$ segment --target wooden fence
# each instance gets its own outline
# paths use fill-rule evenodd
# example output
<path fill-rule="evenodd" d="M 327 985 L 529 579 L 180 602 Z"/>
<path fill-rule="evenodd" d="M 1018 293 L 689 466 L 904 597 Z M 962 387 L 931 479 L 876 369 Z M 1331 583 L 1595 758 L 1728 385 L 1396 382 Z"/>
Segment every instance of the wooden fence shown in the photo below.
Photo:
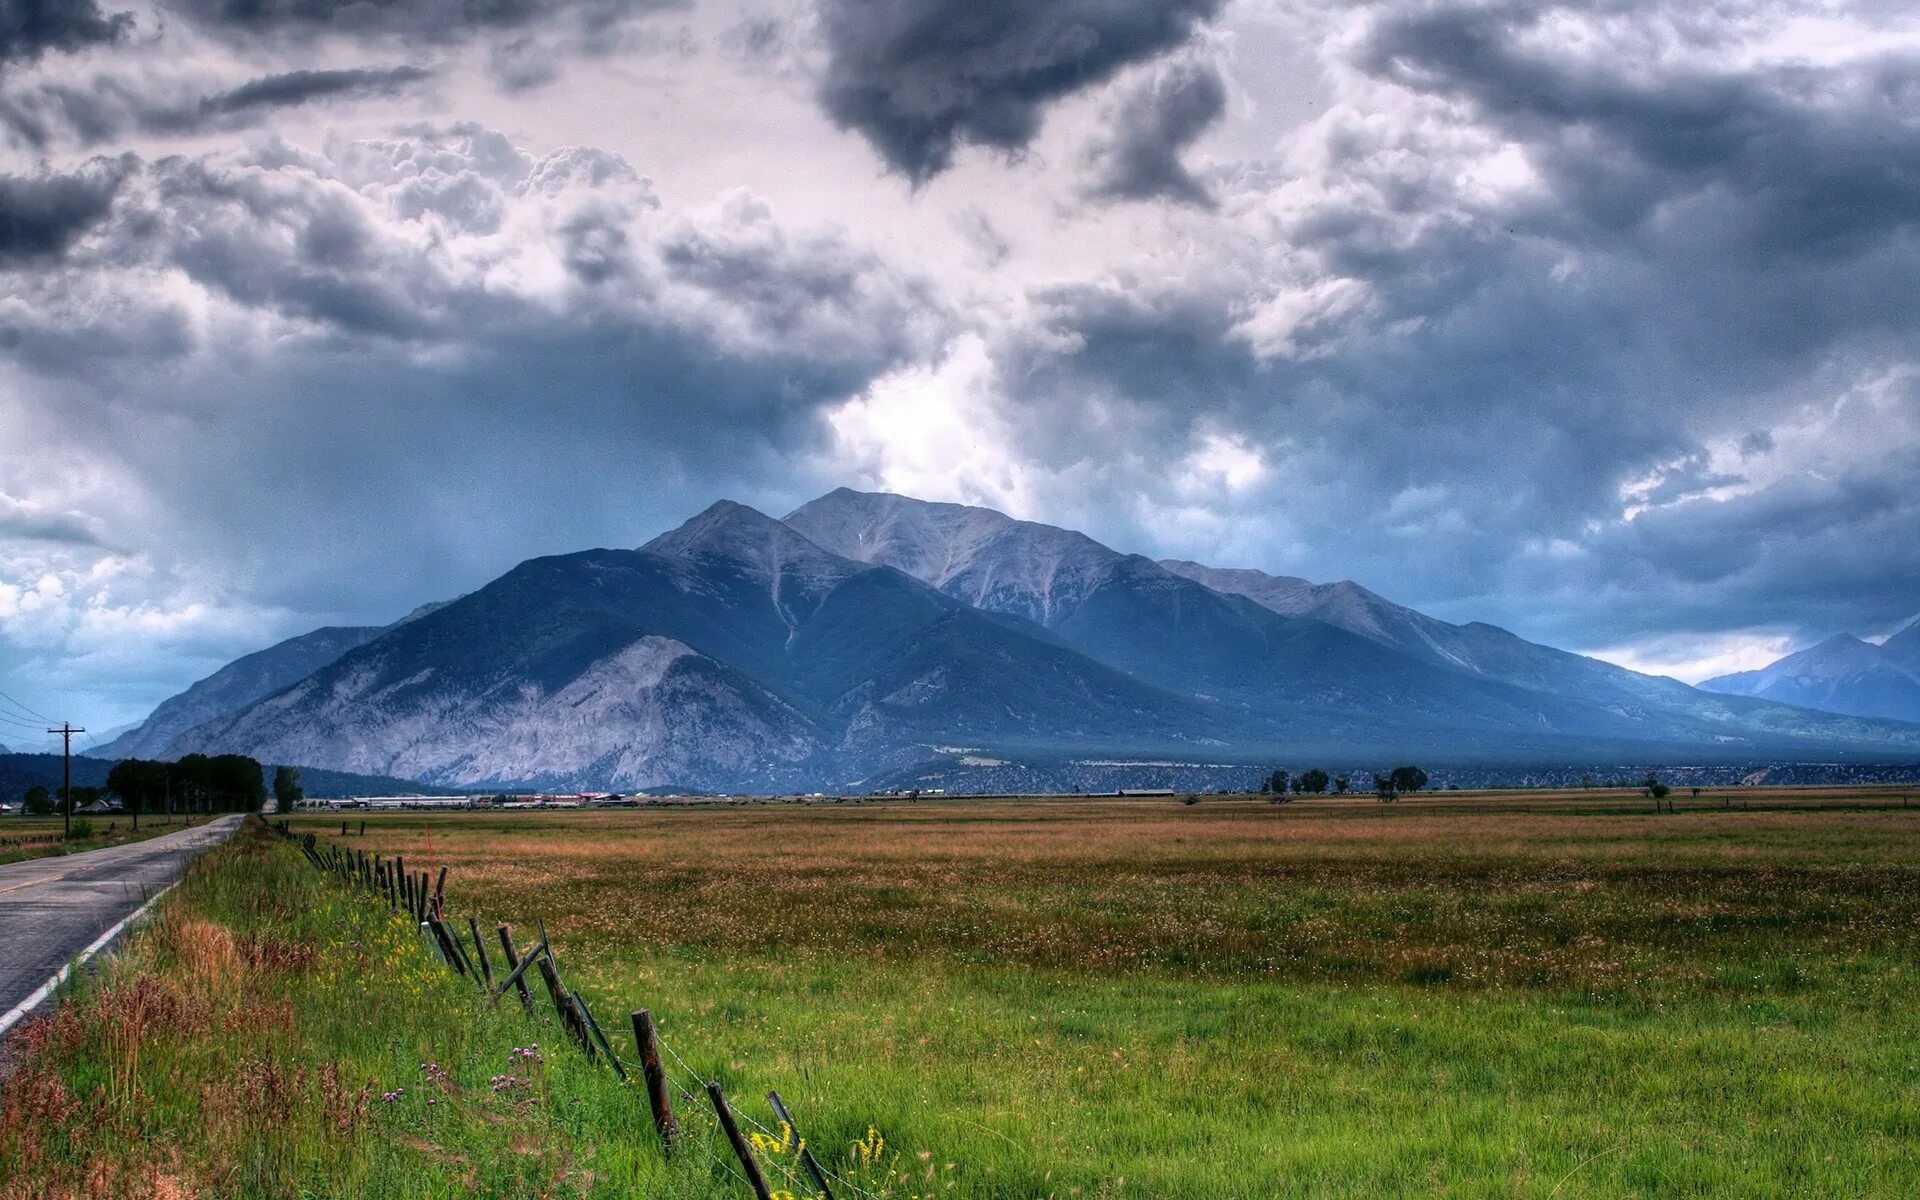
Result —
<path fill-rule="evenodd" d="M 497 970 L 478 916 L 468 915 L 462 924 L 447 916 L 444 899 L 448 867 L 433 872 L 410 869 L 402 856 L 388 858 L 349 847 L 321 844 L 312 833 L 296 835 L 285 820 L 268 824 L 275 833 L 295 844 L 318 871 L 385 901 L 391 911 L 417 925 L 423 940 L 452 973 L 471 981 L 495 1006 L 511 991 L 531 1019 L 544 1007 L 536 1002 L 529 975 L 538 980 L 561 1030 L 590 1061 L 603 1062 L 623 1081 L 640 1080 L 663 1153 L 671 1155 L 688 1144 L 672 1102 L 675 1092 L 686 1105 L 708 1104 L 738 1166 L 715 1154 L 714 1161 L 761 1200 L 781 1200 L 801 1194 L 836 1200 L 836 1190 L 872 1200 L 873 1194 L 822 1164 L 800 1136 L 788 1107 L 775 1090 L 765 1094 L 780 1128 L 772 1129 L 731 1105 L 717 1081 L 704 1080 L 661 1036 L 649 1009 L 629 1014 L 638 1061 L 620 1056 L 582 995 L 567 986 L 543 922 L 538 923 L 538 939 L 522 953 L 508 924 L 496 924 L 494 932 L 501 958 Z M 768 1181 L 763 1162 L 791 1185 L 776 1192 Z M 349 836 L 351 822 L 342 822 L 341 836 Z"/>

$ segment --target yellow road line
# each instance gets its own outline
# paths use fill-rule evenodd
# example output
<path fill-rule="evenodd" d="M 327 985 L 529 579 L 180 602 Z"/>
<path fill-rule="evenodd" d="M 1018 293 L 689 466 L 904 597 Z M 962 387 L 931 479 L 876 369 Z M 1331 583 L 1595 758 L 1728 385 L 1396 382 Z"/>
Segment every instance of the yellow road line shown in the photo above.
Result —
<path fill-rule="evenodd" d="M 0 894 L 4 894 L 29 887 L 62 879 L 73 872 L 69 871 L 58 874 L 25 881 L 5 887 L 0 887 Z"/>

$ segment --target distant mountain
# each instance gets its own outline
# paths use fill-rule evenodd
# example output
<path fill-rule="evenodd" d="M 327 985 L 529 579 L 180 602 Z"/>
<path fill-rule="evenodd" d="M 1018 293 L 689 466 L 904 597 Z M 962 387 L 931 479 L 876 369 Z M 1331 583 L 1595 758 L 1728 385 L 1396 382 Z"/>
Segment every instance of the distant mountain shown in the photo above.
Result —
<path fill-rule="evenodd" d="M 189 732 L 180 748 L 239 749 L 274 758 L 458 784 L 773 787 L 858 778 L 863 772 L 929 756 L 936 745 L 1083 745 L 1091 749 L 1176 744 L 1202 725 L 1192 707 L 1078 655 L 1035 628 L 977 612 L 897 572 L 842 559 L 750 508 L 722 502 L 639 550 L 596 550 L 526 562 L 479 591 L 357 648 L 290 689 Z"/>
<path fill-rule="evenodd" d="M 1167 689 L 1235 701 L 1284 718 L 1290 705 L 1350 716 L 1332 732 L 1337 745 L 1364 734 L 1430 746 L 1448 729 L 1456 752 L 1534 754 L 1555 738 L 1650 742 L 1715 746 L 1786 740 L 1843 744 L 1920 736 L 1707 695 L 1676 680 L 1646 675 L 1525 640 L 1489 624 L 1452 625 L 1391 602 L 1351 582 L 1327 584 L 1174 560 L 1163 563 L 1117 552 L 1079 533 L 980 508 L 840 488 L 788 515 L 786 522 L 823 546 L 855 559 L 894 566 L 975 606 L 1034 619 L 1083 652 Z M 1308 731 L 1315 716 L 1302 713 L 1287 721 L 1295 735 Z"/>
<path fill-rule="evenodd" d="M 1847 634 L 1838 634 L 1812 647 L 1793 653 L 1762 669 L 1720 676 L 1701 683 L 1701 689 L 1726 694 L 1748 696 L 1825 712 L 1920 722 L 1920 625 L 1911 625 L 1880 646 Z"/>
<path fill-rule="evenodd" d="M 1556 698 L 1518 693 L 1420 662 L 1319 619 L 1296 619 L 1201 584 L 1144 557 L 1120 553 L 1074 531 L 1008 517 L 993 510 L 841 489 L 803 506 L 784 520 L 819 544 L 855 560 L 894 567 L 974 607 L 1036 622 L 1076 649 L 1159 688 L 1271 716 L 1287 713 L 1295 730 L 1342 712 L 1365 714 L 1378 730 L 1499 725 L 1540 732 L 1610 723 L 1604 715 L 1572 712 Z"/>
<path fill-rule="evenodd" d="M 475 593 L 380 631 L 354 631 L 350 647 L 316 647 L 308 674 L 288 680 L 300 663 L 204 706 L 213 714 L 167 736 L 166 753 L 232 751 L 329 770 L 426 780 L 443 787 L 609 787 L 747 791 L 857 787 L 960 770 L 1077 780 L 1111 762 L 1156 757 L 1171 763 L 1363 762 L 1415 756 L 1429 764 L 1904 757 L 1920 752 L 1920 727 L 1709 693 L 1533 644 L 1489 625 L 1450 626 L 1349 584 L 1323 585 L 1119 553 L 1081 534 L 980 509 L 841 489 L 779 520 L 725 501 L 638 549 L 602 549 L 526 561 Z"/>
<path fill-rule="evenodd" d="M 235 712 L 297 682 L 382 633 L 439 610 L 445 601 L 421 605 L 392 625 L 368 627 L 324 627 L 243 656 L 162 703 L 142 722 L 102 742 L 92 753 L 107 758 L 172 758 L 174 740 L 191 728 Z"/>
<path fill-rule="evenodd" d="M 1165 560 L 1165 567 L 1218 591 L 1244 596 L 1278 613 L 1326 622 L 1430 663 L 1449 667 L 1486 679 L 1630 710 L 1664 711 L 1678 707 L 1701 719 L 1713 720 L 1716 705 L 1676 679 L 1641 674 L 1616 665 L 1528 641 L 1504 629 L 1486 623 L 1450 624 L 1386 599 L 1351 581 L 1322 584 L 1245 569 L 1218 569 L 1183 560 Z"/>

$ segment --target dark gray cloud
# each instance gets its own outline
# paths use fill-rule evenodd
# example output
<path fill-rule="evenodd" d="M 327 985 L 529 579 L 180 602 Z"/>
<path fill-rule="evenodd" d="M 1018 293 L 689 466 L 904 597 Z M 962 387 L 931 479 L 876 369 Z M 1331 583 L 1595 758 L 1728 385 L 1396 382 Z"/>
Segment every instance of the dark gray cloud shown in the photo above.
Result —
<path fill-rule="evenodd" d="M 389 68 L 363 68 L 320 70 L 301 70 L 263 77 L 202 101 L 199 109 L 210 114 L 227 115 L 302 104 L 313 100 L 344 96 L 389 95 L 430 78 L 431 72 L 419 66 L 400 66 Z"/>
<path fill-rule="evenodd" d="M 1920 56 L 1910 51 L 1787 66 L 1734 52 L 1733 33 L 1704 21 L 1686 53 L 1640 54 L 1562 29 L 1592 10 L 1383 4 L 1354 56 L 1362 87 L 1320 125 L 1300 167 L 1235 194 L 1235 208 L 1271 214 L 1257 233 L 1175 279 L 1118 277 L 1036 293 L 1039 327 L 1001 352 L 1029 457 L 1076 491 L 1110 496 L 1094 509 L 1114 539 L 1159 544 L 1196 503 L 1163 465 L 1167 449 L 1224 428 L 1269 451 L 1266 485 L 1206 501 L 1290 556 L 1241 556 L 1313 576 L 1347 575 L 1455 618 L 1496 619 L 1563 644 L 1614 645 L 1659 629 L 1704 633 L 1775 621 L 1797 630 L 1879 627 L 1920 607 L 1912 556 L 1877 547 L 1920 542 L 1920 513 L 1911 502 L 1918 398 L 1896 387 L 1878 436 L 1853 425 L 1820 436 L 1857 453 L 1814 462 L 1792 431 L 1869 379 L 1904 370 L 1920 330 L 1920 294 L 1898 282 L 1920 271 Z"/>
<path fill-rule="evenodd" d="M 105 14 L 95 0 L 0 0 L 0 67 L 10 62 L 31 61 L 50 51 L 72 52 L 93 45 L 111 42 L 121 37 L 133 26 L 131 13 Z"/>
<path fill-rule="evenodd" d="M 420 50 L 477 41 L 488 47 L 488 64 L 495 84 L 511 91 L 525 91 L 554 81 L 565 62 L 637 49 L 641 24 L 650 16 L 687 9 L 692 0 L 383 0 L 374 4 L 363 0 L 157 0 L 168 10 L 211 37 L 257 49 L 279 50 L 328 38 L 353 38 L 371 46 L 398 45 Z"/>
<path fill-rule="evenodd" d="M 59 257 L 89 230 L 104 221 L 131 166 L 127 160 L 96 158 L 70 174 L 42 170 L 38 175 L 0 175 L 0 269 L 15 269 Z"/>
<path fill-rule="evenodd" d="M 256 603 L 358 619 L 480 583 L 520 557 L 596 544 L 633 545 L 710 499 L 714 487 L 793 503 L 816 484 L 799 465 L 823 440 L 821 414 L 894 366 L 931 354 L 953 322 L 927 284 L 833 232 L 789 229 L 763 202 L 736 192 L 709 209 L 666 213 L 647 182 L 619 157 L 580 148 L 535 157 L 486 129 L 456 125 L 311 151 L 289 146 L 145 163 L 90 252 L 49 271 L 43 303 L 0 317 L 0 332 L 59 398 L 49 416 L 75 443 L 106 448 L 133 477 L 152 481 L 138 541 L 194 561 L 225 562 L 266 553 L 275 564 L 252 593 Z M 191 289 L 198 314 L 162 372 L 144 346 L 108 363 L 99 339 L 75 340 L 87 321 L 164 326 L 181 290 L 175 278 Z M 249 472 L 212 471 L 219 460 L 298 464 L 266 498 Z M 505 494 L 517 495 L 510 516 L 494 511 Z"/>
<path fill-rule="evenodd" d="M 919 184 L 946 169 L 959 146 L 969 144 L 1016 152 L 1031 143 L 1049 103 L 1178 47 L 1219 10 L 1222 0 L 822 0 L 820 15 L 829 55 L 819 97 L 836 124 L 862 133 L 890 166 Z"/>
<path fill-rule="evenodd" d="M 607 31 L 633 16 L 681 6 L 676 0 L 393 0 L 387 3 L 368 3 L 364 0 L 167 0 L 168 7 L 207 29 L 257 37 L 327 33 L 367 36 L 400 35 L 426 42 L 451 42 L 475 30 L 526 28 L 566 20 L 594 30 Z"/>
<path fill-rule="evenodd" d="M 1378 23 L 1356 57 L 1359 66 L 1416 90 L 1472 102 L 1486 121 L 1524 143 L 1552 185 L 1552 212 L 1533 213 L 1535 223 L 1585 220 L 1590 236 L 1605 237 L 1663 217 L 1663 206 L 1685 194 L 1737 203 L 1737 223 L 1723 232 L 1779 259 L 1839 253 L 1920 219 L 1920 122 L 1920 53 L 1892 52 L 1839 69 L 1808 64 L 1737 66 L 1712 63 L 1660 65 L 1641 71 L 1525 41 L 1553 11 L 1552 6 L 1487 6 L 1442 5 L 1389 16 Z"/>
<path fill-rule="evenodd" d="M 1107 136 L 1091 148 L 1090 159 L 1095 174 L 1088 191 L 1095 198 L 1134 201 L 1161 200 L 1209 208 L 1215 203 L 1207 188 L 1182 162 L 1182 153 L 1223 116 L 1228 92 L 1217 67 L 1209 62 L 1188 61 L 1172 64 L 1128 91 L 1109 115 L 1111 128 Z"/>
<path fill-rule="evenodd" d="M 28 81 L 0 90 L 0 124 L 16 142 L 40 150 L 64 141 L 90 146 L 135 135 L 178 136 L 241 128 L 257 124 L 275 112 L 312 103 L 392 96 L 432 78 L 433 72 L 421 66 L 403 65 L 394 67 L 299 70 L 261 77 L 227 90 L 195 95 L 176 84 L 163 90 L 150 81 L 99 75 L 85 85 Z"/>

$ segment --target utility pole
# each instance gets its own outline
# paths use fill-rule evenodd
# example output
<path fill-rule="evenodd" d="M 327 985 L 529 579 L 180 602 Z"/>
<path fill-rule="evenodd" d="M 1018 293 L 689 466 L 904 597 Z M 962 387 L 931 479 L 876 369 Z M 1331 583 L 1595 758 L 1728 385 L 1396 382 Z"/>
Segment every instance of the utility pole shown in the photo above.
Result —
<path fill-rule="evenodd" d="M 85 728 L 78 728 L 71 726 L 70 722 L 63 722 L 62 726 L 56 729 L 50 728 L 48 732 L 63 735 L 63 837 L 70 837 L 72 805 L 71 782 L 71 738 L 73 734 L 86 732 Z"/>

